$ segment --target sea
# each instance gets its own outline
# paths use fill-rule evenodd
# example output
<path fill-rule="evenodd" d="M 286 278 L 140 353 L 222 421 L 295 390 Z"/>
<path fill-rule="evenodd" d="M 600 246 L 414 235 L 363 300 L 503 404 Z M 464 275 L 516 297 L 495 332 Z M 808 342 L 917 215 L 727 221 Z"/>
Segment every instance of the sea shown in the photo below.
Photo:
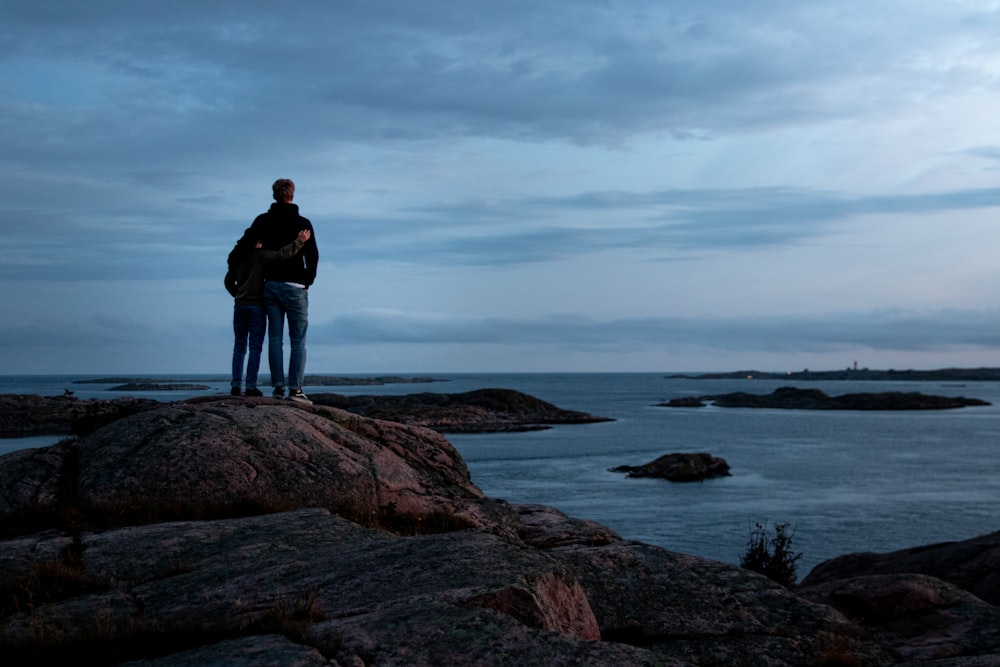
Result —
<path fill-rule="evenodd" d="M 847 553 L 888 551 L 969 538 L 1000 530 L 1000 382 L 791 381 L 764 379 L 711 379 L 667 373 L 427 374 L 435 383 L 305 387 L 306 393 L 372 394 L 455 393 L 484 388 L 513 388 L 567 409 L 582 411 L 613 419 L 605 423 L 557 426 L 543 431 L 446 436 L 464 458 L 474 482 L 486 495 L 514 502 L 550 505 L 571 516 L 601 523 L 625 538 L 737 565 L 757 523 L 770 533 L 777 524 L 788 524 L 793 550 L 802 553 L 797 570 L 800 578 L 822 561 Z M 936 411 L 820 411 L 702 407 L 671 408 L 657 405 L 670 399 L 738 391 L 766 394 L 782 386 L 819 389 L 829 394 L 898 391 L 983 399 L 991 405 Z M 110 383 L 90 383 L 96 376 L 0 376 L 0 393 L 62 395 L 67 389 L 80 398 L 114 398 L 129 394 L 168 402 L 193 396 L 229 393 L 227 377 L 196 375 L 141 376 L 161 382 L 176 381 L 207 385 L 208 389 L 121 393 Z M 621 465 L 639 465 L 673 452 L 706 452 L 727 460 L 733 475 L 699 482 L 677 483 L 659 479 L 636 479 L 608 470 Z M 0 439 L 0 455 L 19 449 L 49 446 L 60 437 Z"/>

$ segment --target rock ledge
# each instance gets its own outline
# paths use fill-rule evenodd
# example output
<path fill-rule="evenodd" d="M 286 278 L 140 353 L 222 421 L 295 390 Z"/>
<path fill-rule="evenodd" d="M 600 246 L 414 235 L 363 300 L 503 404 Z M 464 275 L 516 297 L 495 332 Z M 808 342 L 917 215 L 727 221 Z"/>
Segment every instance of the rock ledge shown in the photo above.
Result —
<path fill-rule="evenodd" d="M 365 417 L 335 408 L 267 399 L 247 400 L 216 397 L 163 405 L 118 420 L 74 441 L 0 456 L 0 651 L 5 665 L 89 663 L 176 667 L 199 665 L 359 666 L 364 665 L 665 665 L 669 667 L 798 667 L 802 665 L 893 665 L 928 656 L 958 660 L 1000 656 L 996 608 L 944 580 L 927 576 L 908 584 L 929 622 L 896 632 L 891 609 L 869 595 L 868 608 L 883 610 L 880 618 L 858 616 L 859 607 L 839 604 L 865 587 L 811 588 L 809 598 L 738 567 L 625 540 L 605 527 L 539 505 L 514 505 L 482 495 L 452 445 L 435 430 Z M 932 616 L 953 609 L 947 642 Z"/>

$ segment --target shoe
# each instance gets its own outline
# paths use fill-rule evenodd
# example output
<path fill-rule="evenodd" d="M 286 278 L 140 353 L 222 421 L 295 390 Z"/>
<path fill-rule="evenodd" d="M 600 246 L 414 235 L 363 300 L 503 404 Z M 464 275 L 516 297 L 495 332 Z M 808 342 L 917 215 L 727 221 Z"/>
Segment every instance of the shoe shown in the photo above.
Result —
<path fill-rule="evenodd" d="M 312 404 L 312 401 L 303 393 L 301 389 L 296 389 L 298 390 L 291 391 L 288 396 L 289 400 L 300 402 L 306 404 Z"/>
<path fill-rule="evenodd" d="M 245 390 L 244 396 L 251 397 L 262 397 L 263 393 L 259 389 L 255 388 L 249 388 Z"/>
<path fill-rule="evenodd" d="M 284 398 L 284 387 L 278 386 L 273 389 L 272 396 L 275 398 Z"/>
<path fill-rule="evenodd" d="M 239 387 L 232 387 L 230 393 L 233 396 L 240 396 L 241 392 Z"/>

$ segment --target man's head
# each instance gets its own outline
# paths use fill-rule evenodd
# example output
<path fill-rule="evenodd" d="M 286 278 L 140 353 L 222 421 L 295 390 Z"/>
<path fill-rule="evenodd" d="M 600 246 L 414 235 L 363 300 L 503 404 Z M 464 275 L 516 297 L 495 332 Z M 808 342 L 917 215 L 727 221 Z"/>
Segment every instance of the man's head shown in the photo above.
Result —
<path fill-rule="evenodd" d="M 295 189 L 294 183 L 289 179 L 278 179 L 272 184 L 273 197 L 276 202 L 289 203 L 293 201 Z"/>

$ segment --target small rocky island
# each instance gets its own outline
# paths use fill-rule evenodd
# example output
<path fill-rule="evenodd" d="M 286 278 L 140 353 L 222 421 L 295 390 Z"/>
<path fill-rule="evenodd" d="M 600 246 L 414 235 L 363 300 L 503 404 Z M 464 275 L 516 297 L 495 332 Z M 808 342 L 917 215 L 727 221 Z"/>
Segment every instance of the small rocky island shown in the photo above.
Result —
<path fill-rule="evenodd" d="M 730 467 L 725 459 L 706 453 L 670 453 L 662 456 L 648 463 L 638 466 L 623 465 L 610 469 L 611 472 L 624 472 L 631 478 L 660 478 L 678 482 L 702 481 L 709 478 L 731 476 Z"/>
<path fill-rule="evenodd" d="M 917 392 L 854 393 L 837 396 L 831 396 L 820 390 L 782 387 L 766 395 L 737 392 L 723 394 L 676 398 L 657 404 L 662 407 L 703 407 L 709 404 L 726 408 L 758 408 L 812 410 L 940 410 L 976 406 L 988 406 L 989 402 L 972 398 L 925 395 Z"/>
<path fill-rule="evenodd" d="M 612 421 L 608 418 L 560 408 L 550 403 L 515 390 L 493 388 L 453 394 L 432 393 L 428 392 L 399 396 L 374 395 L 346 396 L 335 394 L 311 394 L 312 399 L 316 404 L 339 408 L 368 417 L 431 428 L 444 433 L 475 433 L 543 430 L 559 424 L 585 424 Z"/>

